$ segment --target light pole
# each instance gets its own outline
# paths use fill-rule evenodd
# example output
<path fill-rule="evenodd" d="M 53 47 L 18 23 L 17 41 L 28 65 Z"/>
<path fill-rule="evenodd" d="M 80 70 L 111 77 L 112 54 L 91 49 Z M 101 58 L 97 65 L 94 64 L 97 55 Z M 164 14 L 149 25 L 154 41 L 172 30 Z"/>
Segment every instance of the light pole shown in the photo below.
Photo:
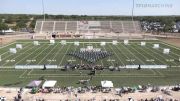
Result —
<path fill-rule="evenodd" d="M 134 17 L 133 19 L 134 15 L 134 0 L 133 0 L 132 11 L 132 21 L 134 21 Z"/>
<path fill-rule="evenodd" d="M 44 0 L 42 0 L 42 5 L 43 15 L 44 19 L 43 19 L 45 22 L 45 15 L 44 4 Z"/>

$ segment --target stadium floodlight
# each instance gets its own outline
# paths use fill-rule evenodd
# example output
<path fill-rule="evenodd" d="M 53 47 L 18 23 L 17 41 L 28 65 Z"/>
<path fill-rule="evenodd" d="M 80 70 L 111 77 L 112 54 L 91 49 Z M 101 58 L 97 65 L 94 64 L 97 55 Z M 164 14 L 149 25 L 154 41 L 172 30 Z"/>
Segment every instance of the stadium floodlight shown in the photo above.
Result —
<path fill-rule="evenodd" d="M 134 15 L 134 0 L 133 0 L 132 11 L 132 21 L 134 21 L 134 17 L 133 19 Z"/>
<path fill-rule="evenodd" d="M 45 15 L 44 4 L 44 0 L 42 0 L 42 8 L 44 20 L 45 22 Z"/>

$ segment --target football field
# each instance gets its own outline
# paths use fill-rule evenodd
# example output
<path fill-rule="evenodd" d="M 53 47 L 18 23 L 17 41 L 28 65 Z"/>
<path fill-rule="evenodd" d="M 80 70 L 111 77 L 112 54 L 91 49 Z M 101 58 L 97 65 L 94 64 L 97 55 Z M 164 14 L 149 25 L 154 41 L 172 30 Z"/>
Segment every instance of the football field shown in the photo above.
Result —
<path fill-rule="evenodd" d="M 74 70 L 62 71 L 59 69 L 50 69 L 46 70 L 36 69 L 23 70 L 13 69 L 18 65 L 28 66 L 35 65 L 56 65 L 59 67 L 65 66 L 67 63 L 76 64 L 87 64 L 87 62 L 71 56 L 67 55 L 67 53 L 77 51 L 88 46 L 93 46 L 93 48 L 98 48 L 104 51 L 110 52 L 114 55 L 105 58 L 101 60 L 97 61 L 96 65 L 101 65 L 108 68 L 110 66 L 118 67 L 128 65 L 154 65 L 152 66 L 161 65 L 166 65 L 168 69 L 143 69 L 139 70 L 133 69 L 122 69 L 119 71 L 108 71 L 110 70 L 97 71 L 96 74 L 90 82 L 90 84 L 95 85 L 99 85 L 101 80 L 111 80 L 114 82 L 115 86 L 130 85 L 130 86 L 140 84 L 149 84 L 147 83 L 164 85 L 165 84 L 173 84 L 180 83 L 180 49 L 176 47 L 160 41 L 156 40 L 129 40 L 129 45 L 124 45 L 123 40 L 118 40 L 119 43 L 117 45 L 113 45 L 111 40 L 100 40 L 67 40 L 67 45 L 61 45 L 61 40 L 55 40 L 55 44 L 50 44 L 48 40 L 38 40 L 40 45 L 37 46 L 33 44 L 33 40 L 19 40 L 15 42 L 9 44 L 0 48 L 0 54 L 1 58 L 0 65 L 0 85 L 11 86 L 21 86 L 27 84 L 31 80 L 39 79 L 43 78 L 48 79 L 58 80 L 57 86 L 80 86 L 76 83 L 81 79 L 86 79 L 90 78 L 88 70 Z M 9 48 L 15 48 L 17 44 L 22 44 L 22 49 L 17 49 L 17 53 L 14 54 L 9 52 Z M 164 54 L 163 51 L 165 49 L 170 49 L 170 54 Z M 155 44 L 159 44 L 159 48 L 154 50 L 153 46 Z M 81 42 L 79 46 L 74 45 L 74 41 L 77 41 Z M 147 43 L 145 46 L 141 46 L 140 44 L 142 41 Z M 104 46 L 100 45 L 101 42 L 107 42 Z M 79 74 L 82 72 L 82 75 Z"/>

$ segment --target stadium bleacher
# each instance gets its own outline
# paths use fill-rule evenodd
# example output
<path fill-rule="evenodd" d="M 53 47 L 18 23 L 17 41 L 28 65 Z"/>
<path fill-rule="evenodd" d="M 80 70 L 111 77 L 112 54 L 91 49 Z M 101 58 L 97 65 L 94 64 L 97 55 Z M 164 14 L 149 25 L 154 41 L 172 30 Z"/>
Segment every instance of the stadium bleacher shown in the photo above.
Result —
<path fill-rule="evenodd" d="M 141 28 L 140 23 L 139 21 L 39 21 L 39 19 L 36 23 L 35 30 L 36 33 L 51 33 L 55 32 L 60 33 L 139 33 L 141 32 Z"/>
<path fill-rule="evenodd" d="M 67 24 L 63 21 L 56 21 L 55 23 L 55 27 L 54 31 L 57 32 L 65 32 L 65 26 Z"/>

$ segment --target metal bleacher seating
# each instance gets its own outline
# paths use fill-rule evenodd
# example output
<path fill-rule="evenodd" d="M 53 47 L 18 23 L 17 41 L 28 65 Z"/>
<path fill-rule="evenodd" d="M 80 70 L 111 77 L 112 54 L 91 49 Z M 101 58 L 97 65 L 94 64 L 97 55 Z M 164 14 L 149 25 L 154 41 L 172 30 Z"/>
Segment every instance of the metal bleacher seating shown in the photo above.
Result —
<path fill-rule="evenodd" d="M 55 27 L 54 31 L 57 32 L 61 32 L 61 33 L 65 32 L 65 26 L 66 22 L 62 21 L 58 21 L 56 22 L 55 23 Z"/>
<path fill-rule="evenodd" d="M 66 32 L 73 33 L 75 33 L 77 30 L 77 21 L 67 21 L 69 22 L 65 22 L 67 23 L 65 27 L 66 28 Z"/>
<path fill-rule="evenodd" d="M 138 21 L 38 21 L 36 22 L 35 31 L 37 33 L 51 33 L 55 32 L 60 33 L 141 33 L 141 29 L 140 22 Z"/>

